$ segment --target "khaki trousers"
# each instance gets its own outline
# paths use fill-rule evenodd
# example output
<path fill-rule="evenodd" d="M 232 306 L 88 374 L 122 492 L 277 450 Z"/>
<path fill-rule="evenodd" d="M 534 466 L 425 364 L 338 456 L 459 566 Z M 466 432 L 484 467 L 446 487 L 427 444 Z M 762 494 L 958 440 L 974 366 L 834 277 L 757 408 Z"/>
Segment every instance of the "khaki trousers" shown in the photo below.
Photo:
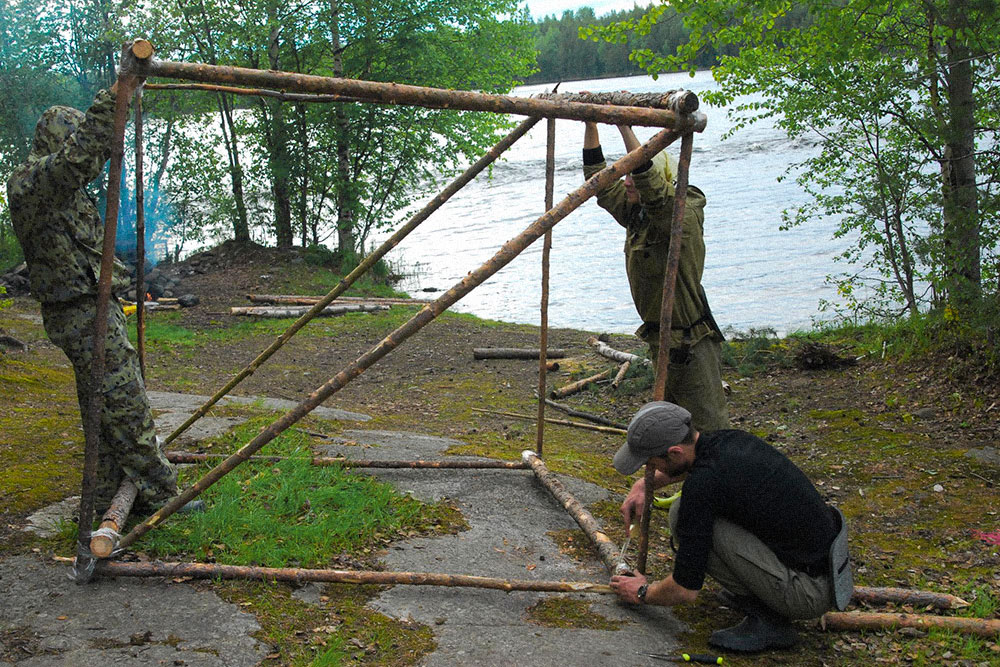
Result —
<path fill-rule="evenodd" d="M 780 561 L 771 549 L 749 531 L 725 519 L 716 519 L 713 532 L 713 547 L 708 560 L 706 573 L 731 592 L 738 595 L 755 597 L 779 614 L 792 619 L 805 619 L 816 618 L 833 608 L 832 589 L 829 576 L 813 577 L 789 567 Z M 670 508 L 669 521 L 672 534 L 675 538 L 681 500 L 677 499 Z"/>

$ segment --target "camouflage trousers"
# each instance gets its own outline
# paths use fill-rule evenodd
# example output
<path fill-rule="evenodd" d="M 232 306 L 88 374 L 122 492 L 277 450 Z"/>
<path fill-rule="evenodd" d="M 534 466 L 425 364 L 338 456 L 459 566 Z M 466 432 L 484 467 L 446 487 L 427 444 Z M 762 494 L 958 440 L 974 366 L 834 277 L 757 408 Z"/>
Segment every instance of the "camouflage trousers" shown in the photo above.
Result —
<path fill-rule="evenodd" d="M 721 378 L 721 344 L 710 336 L 706 336 L 689 348 L 686 358 L 682 361 L 671 357 L 667 375 L 666 399 L 687 409 L 692 414 L 692 424 L 698 431 L 705 432 L 730 428 L 727 404 Z M 646 334 L 643 327 L 637 332 L 649 346 L 649 356 L 655 362 L 659 348 L 659 332 Z"/>
<path fill-rule="evenodd" d="M 95 504 L 98 512 L 105 511 L 124 478 L 132 480 L 138 489 L 137 505 L 146 509 L 158 507 L 178 492 L 176 470 L 165 458 L 157 442 L 151 410 L 140 371 L 137 354 L 128 339 L 124 312 L 115 298 L 109 305 L 105 371 L 101 420 L 98 474 Z M 84 297 L 72 302 L 55 304 L 43 304 L 42 311 L 45 329 L 50 340 L 64 351 L 72 363 L 75 373 L 78 399 L 82 416 L 87 413 L 90 398 L 87 387 L 90 381 L 94 315 L 96 311 L 96 297 Z"/>

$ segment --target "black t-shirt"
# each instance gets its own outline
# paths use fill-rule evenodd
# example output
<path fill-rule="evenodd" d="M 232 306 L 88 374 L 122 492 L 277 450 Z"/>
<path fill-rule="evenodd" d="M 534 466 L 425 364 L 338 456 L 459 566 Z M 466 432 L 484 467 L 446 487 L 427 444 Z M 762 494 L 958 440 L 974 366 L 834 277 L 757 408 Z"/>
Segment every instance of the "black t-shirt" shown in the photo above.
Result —
<path fill-rule="evenodd" d="M 783 454 L 756 436 L 740 430 L 722 430 L 701 434 L 696 444 L 695 461 L 685 480 L 676 531 L 679 544 L 672 576 L 679 585 L 690 590 L 699 590 L 703 584 L 708 557 L 712 547 L 713 524 L 716 518 L 724 518 L 746 529 L 771 548 L 783 563 L 796 570 L 814 570 L 822 564 L 836 535 L 836 529 L 831 512 L 809 479 Z"/>

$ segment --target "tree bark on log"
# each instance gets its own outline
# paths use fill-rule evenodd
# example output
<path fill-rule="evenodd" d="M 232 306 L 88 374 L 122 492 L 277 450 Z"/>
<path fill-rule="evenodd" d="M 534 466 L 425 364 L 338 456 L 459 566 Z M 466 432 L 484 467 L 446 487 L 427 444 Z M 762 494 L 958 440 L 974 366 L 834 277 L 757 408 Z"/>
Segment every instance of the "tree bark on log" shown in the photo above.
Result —
<path fill-rule="evenodd" d="M 553 389 L 549 394 L 550 398 L 563 398 L 581 391 L 586 388 L 589 384 L 603 380 L 608 379 L 611 375 L 614 369 L 608 369 L 607 371 L 585 378 L 562 387 Z"/>
<path fill-rule="evenodd" d="M 474 348 L 473 353 L 474 359 L 478 360 L 489 359 L 515 359 L 540 360 L 541 354 L 541 349 L 496 348 Z M 546 350 L 546 358 L 564 358 L 566 355 L 565 349 L 555 348 L 550 348 Z"/>
<path fill-rule="evenodd" d="M 331 466 L 338 465 L 345 468 L 413 469 L 503 469 L 518 470 L 527 468 L 526 464 L 519 462 L 488 460 L 479 461 L 455 460 L 426 461 L 422 460 L 409 461 L 349 459 L 337 457 L 313 457 L 309 459 L 312 466 Z M 227 455 L 166 451 L 165 455 L 169 462 L 185 464 L 210 462 L 225 459 Z M 274 463 L 291 459 L 293 457 L 273 456 L 250 456 L 247 461 Z"/>
<path fill-rule="evenodd" d="M 587 92 L 575 93 L 543 93 L 534 95 L 533 98 L 562 102 L 576 102 L 665 109 L 685 114 L 697 111 L 700 105 L 700 101 L 696 94 L 691 91 L 683 90 L 674 90 L 663 93 L 634 93 L 627 91 L 620 91 L 591 93 Z"/>
<path fill-rule="evenodd" d="M 131 480 L 125 479 L 112 499 L 109 509 L 105 512 L 98 530 L 91 535 L 90 548 L 94 556 L 102 559 L 110 557 L 120 540 L 120 532 L 124 527 L 137 495 L 137 487 Z"/>
<path fill-rule="evenodd" d="M 597 549 L 600 557 L 609 573 L 614 573 L 620 550 L 608 536 L 604 533 L 596 520 L 565 488 L 559 481 L 547 468 L 544 463 L 534 452 L 524 451 L 521 458 L 531 467 L 537 478 L 562 505 L 584 531 Z"/>
<path fill-rule="evenodd" d="M 309 312 L 310 308 L 306 306 L 291 306 L 281 307 L 252 306 L 248 307 L 234 307 L 230 308 L 230 314 L 236 316 L 244 316 L 268 318 L 278 318 L 299 317 Z M 326 307 L 315 315 L 320 316 L 337 316 L 352 313 L 366 313 L 390 310 L 390 306 L 381 304 L 353 303 Z"/>
<path fill-rule="evenodd" d="M 630 362 L 648 366 L 652 366 L 652 361 L 638 355 L 617 350 L 609 346 L 605 343 L 592 336 L 588 338 L 588 343 L 595 348 L 598 354 L 605 357 L 613 360 L 619 363 Z"/>
<path fill-rule="evenodd" d="M 247 299 L 253 303 L 301 305 L 314 305 L 323 300 L 324 296 L 269 295 L 248 294 Z M 368 303 L 394 305 L 424 305 L 432 301 L 421 299 L 374 297 L 361 297 L 339 296 L 328 305 L 338 305 L 342 303 Z"/>
<path fill-rule="evenodd" d="M 611 420 L 602 416 L 589 413 L 574 409 L 564 404 L 558 403 L 550 399 L 545 399 L 546 405 L 553 407 L 571 416 L 576 417 L 590 421 L 594 423 L 621 429 L 627 429 L 627 425 Z"/>
<path fill-rule="evenodd" d="M 955 609 L 969 606 L 968 602 L 961 598 L 950 594 L 891 587 L 869 587 L 855 586 L 852 601 L 874 604 L 896 603 L 913 605 L 915 607 L 931 607 L 943 610 Z"/>
<path fill-rule="evenodd" d="M 606 433 L 611 433 L 620 435 L 628 433 L 626 429 L 590 424 L 586 424 L 564 420 L 545 417 L 544 422 L 549 423 L 573 427 L 588 430 Z M 504 416 L 533 421 L 537 419 L 535 416 L 511 412 L 490 410 L 478 408 L 472 408 L 473 411 Z"/>
<path fill-rule="evenodd" d="M 611 383 L 611 388 L 617 388 L 623 380 L 632 363 L 631 361 L 624 361 L 619 368 L 619 369 Z"/>
<path fill-rule="evenodd" d="M 911 628 L 926 630 L 936 628 L 949 630 L 963 634 L 969 634 L 989 638 L 1000 637 L 1000 620 L 896 613 L 843 612 L 827 612 L 821 619 L 821 626 L 828 630 L 857 630 L 899 628 Z"/>
<path fill-rule="evenodd" d="M 392 572 L 289 568 L 274 568 L 198 563 L 160 562 L 132 562 L 100 561 L 96 570 L 98 574 L 111 577 L 115 576 L 220 579 L 247 579 L 265 581 L 281 581 L 297 583 L 307 581 L 334 583 L 381 585 L 422 585 L 481 588 L 508 591 L 531 591 L 608 594 L 614 593 L 609 585 L 586 582 L 531 580 L 512 580 L 466 575 L 412 572 Z"/>

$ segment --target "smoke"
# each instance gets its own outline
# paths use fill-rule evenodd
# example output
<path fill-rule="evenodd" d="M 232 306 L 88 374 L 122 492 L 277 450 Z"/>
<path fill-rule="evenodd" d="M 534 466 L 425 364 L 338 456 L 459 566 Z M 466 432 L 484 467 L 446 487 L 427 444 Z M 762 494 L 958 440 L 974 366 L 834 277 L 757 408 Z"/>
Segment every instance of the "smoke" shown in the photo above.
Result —
<path fill-rule="evenodd" d="M 147 271 L 167 257 L 169 234 L 174 223 L 173 212 L 166 196 L 161 197 L 159 186 L 145 185 L 144 190 L 144 240 Z M 116 240 L 116 255 L 129 266 L 135 265 L 137 254 L 137 235 L 136 231 L 137 201 L 134 188 L 134 177 L 130 176 L 128 168 L 123 166 L 122 172 L 121 195 Z"/>

